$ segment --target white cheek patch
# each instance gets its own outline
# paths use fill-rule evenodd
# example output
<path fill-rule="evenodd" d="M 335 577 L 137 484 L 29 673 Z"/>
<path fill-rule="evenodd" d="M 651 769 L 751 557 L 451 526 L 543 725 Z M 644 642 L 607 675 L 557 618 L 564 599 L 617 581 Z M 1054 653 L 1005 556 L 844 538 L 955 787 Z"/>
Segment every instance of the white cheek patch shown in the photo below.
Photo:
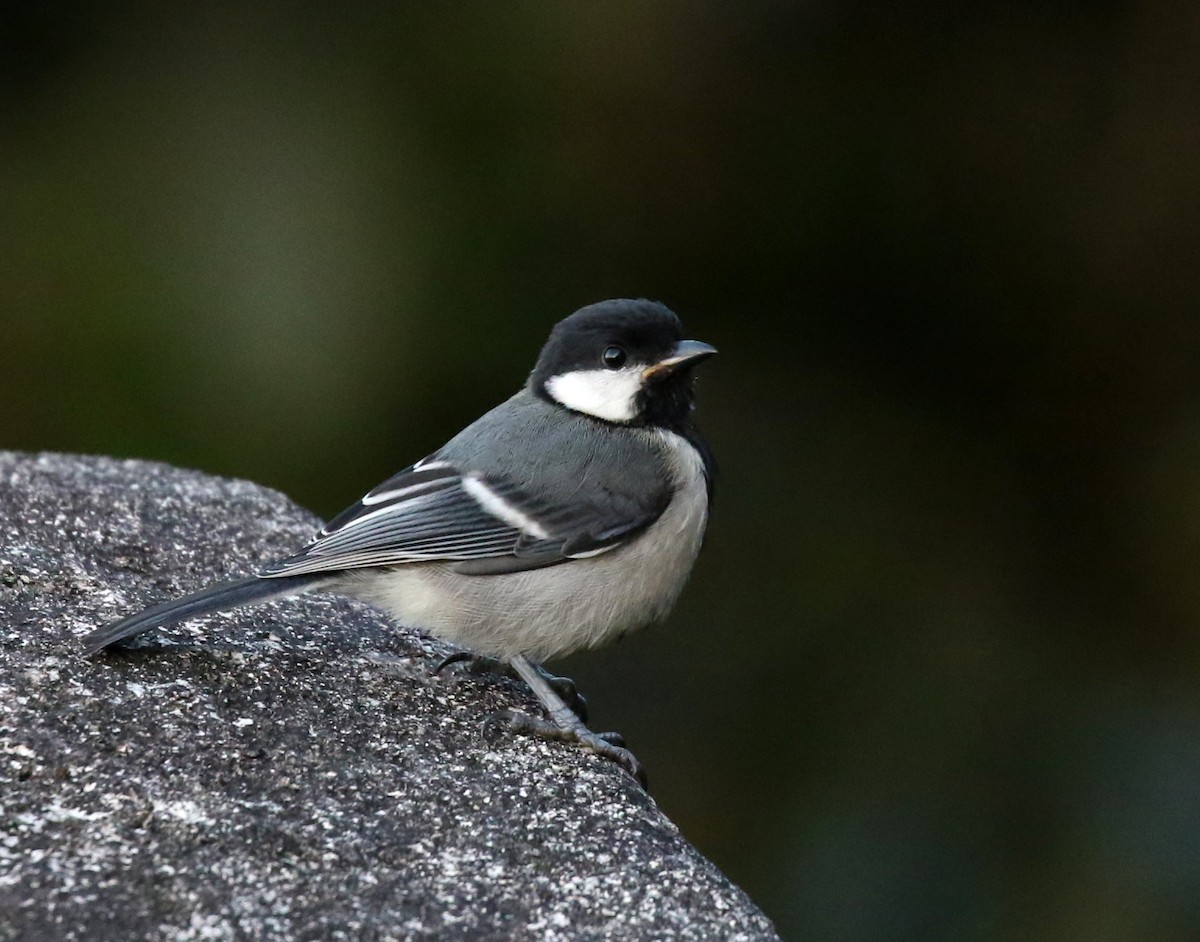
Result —
<path fill-rule="evenodd" d="M 546 391 L 555 401 L 569 409 L 612 422 L 629 422 L 637 417 L 637 397 L 643 387 L 643 368 L 639 366 L 613 370 L 598 369 L 574 371 L 552 377 L 544 383 Z"/>

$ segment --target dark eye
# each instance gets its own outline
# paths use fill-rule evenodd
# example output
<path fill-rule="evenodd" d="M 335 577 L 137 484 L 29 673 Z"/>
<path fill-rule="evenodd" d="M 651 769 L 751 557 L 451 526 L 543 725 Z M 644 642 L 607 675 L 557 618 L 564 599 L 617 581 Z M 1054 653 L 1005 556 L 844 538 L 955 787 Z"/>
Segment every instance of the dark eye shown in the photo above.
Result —
<path fill-rule="evenodd" d="M 615 370 L 621 368 L 625 363 L 627 359 L 627 353 L 622 347 L 614 345 L 606 348 L 602 355 L 602 361 L 605 368 Z"/>

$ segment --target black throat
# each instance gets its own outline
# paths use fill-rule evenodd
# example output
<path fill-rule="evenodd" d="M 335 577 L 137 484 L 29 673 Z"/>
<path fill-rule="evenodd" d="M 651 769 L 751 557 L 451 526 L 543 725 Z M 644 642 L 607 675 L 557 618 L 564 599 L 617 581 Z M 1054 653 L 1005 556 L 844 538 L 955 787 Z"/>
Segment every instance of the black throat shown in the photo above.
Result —
<path fill-rule="evenodd" d="M 688 369 L 658 381 L 649 383 L 639 392 L 637 402 L 638 424 L 663 428 L 683 434 L 688 430 L 695 399 L 692 376 Z"/>

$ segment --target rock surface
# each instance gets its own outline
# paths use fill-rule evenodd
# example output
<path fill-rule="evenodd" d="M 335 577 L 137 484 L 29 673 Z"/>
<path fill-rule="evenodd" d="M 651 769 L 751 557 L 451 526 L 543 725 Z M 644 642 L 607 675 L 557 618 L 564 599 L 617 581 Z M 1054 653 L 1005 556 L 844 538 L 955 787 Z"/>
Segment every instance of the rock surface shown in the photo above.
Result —
<path fill-rule="evenodd" d="M 319 521 L 278 493 L 250 484 L 144 462 L 0 452 L 0 940 L 21 940 L 776 939 L 772 926 L 750 901 L 690 845 L 622 769 L 571 746 L 505 735 L 488 742 L 480 733 L 484 716 L 507 705 L 538 710 L 530 694 L 511 680 L 431 675 L 447 647 L 396 627 L 380 612 L 341 597 L 309 596 L 213 617 L 153 634 L 139 650 L 85 661 L 75 652 L 74 639 L 102 622 L 222 578 L 244 574 L 306 542 Z"/>

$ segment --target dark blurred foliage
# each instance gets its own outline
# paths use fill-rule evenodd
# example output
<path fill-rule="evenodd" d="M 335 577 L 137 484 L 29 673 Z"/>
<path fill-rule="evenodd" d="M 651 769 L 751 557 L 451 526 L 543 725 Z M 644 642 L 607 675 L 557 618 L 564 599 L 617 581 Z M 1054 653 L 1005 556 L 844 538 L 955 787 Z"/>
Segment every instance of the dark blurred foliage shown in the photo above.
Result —
<path fill-rule="evenodd" d="M 1180 940 L 1200 937 L 1200 213 L 1200 12 L 1185 3 L 655 3 L 243 4 L 4 3 L 0 17 L 0 438 L 3 446 L 153 457 L 272 484 L 327 516 L 518 387 L 551 323 L 583 303 L 620 294 L 663 299 L 723 355 L 703 368 L 700 416 L 724 469 L 711 536 L 686 597 L 666 627 L 560 665 L 588 691 L 599 725 L 622 729 L 651 771 L 657 799 L 685 832 L 798 940 Z"/>

